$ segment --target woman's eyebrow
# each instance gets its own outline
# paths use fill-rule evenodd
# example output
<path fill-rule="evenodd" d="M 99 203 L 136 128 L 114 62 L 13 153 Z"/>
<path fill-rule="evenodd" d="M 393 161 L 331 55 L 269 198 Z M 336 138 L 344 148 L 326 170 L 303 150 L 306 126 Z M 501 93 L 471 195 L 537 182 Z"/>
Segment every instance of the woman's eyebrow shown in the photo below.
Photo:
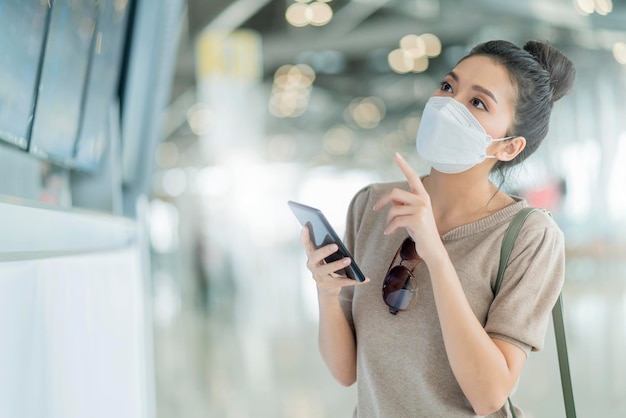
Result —
<path fill-rule="evenodd" d="M 497 104 L 498 102 L 494 94 L 489 90 L 481 86 L 477 85 L 473 85 L 472 88 L 474 90 L 481 92 L 486 95 L 488 96 Z"/>
<path fill-rule="evenodd" d="M 494 94 L 489 90 L 479 85 L 474 85 L 473 84 L 472 89 L 480 92 L 488 96 L 497 104 L 498 104 L 498 102 Z M 459 82 L 459 78 L 457 74 L 453 71 L 451 71 L 446 75 L 450 77 L 454 80 L 454 81 L 458 83 Z"/>
<path fill-rule="evenodd" d="M 453 70 L 451 71 L 446 75 L 449 76 L 455 81 L 458 82 L 459 80 L 458 76 Z"/>

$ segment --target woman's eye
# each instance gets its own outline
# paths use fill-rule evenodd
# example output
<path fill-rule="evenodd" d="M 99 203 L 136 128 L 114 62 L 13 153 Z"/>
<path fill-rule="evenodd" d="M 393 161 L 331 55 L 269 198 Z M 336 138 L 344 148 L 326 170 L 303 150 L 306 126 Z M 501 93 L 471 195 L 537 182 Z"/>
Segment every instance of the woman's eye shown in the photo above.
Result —
<path fill-rule="evenodd" d="M 443 91 L 450 92 L 452 91 L 452 87 L 451 86 L 448 82 L 444 81 L 443 81 L 440 86 L 440 89 Z"/>
<path fill-rule="evenodd" d="M 486 109 L 486 107 L 482 101 L 476 98 L 475 98 L 471 100 L 471 105 L 480 109 Z"/>

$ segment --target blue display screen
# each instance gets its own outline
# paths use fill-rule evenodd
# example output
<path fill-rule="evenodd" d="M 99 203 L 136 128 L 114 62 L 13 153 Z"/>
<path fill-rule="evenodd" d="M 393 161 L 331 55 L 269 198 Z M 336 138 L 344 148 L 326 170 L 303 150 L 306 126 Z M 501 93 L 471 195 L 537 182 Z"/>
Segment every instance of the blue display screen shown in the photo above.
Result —
<path fill-rule="evenodd" d="M 84 90 L 89 69 L 89 60 L 96 29 L 98 0 L 84 0 L 80 1 L 66 0 L 55 0 L 52 7 L 38 94 L 30 147 L 31 152 L 62 163 L 71 163 L 73 156 L 83 110 Z"/>
<path fill-rule="evenodd" d="M 87 86 L 83 119 L 76 148 L 75 165 L 79 168 L 85 170 L 93 170 L 97 168 L 110 139 L 111 133 L 106 131 L 111 103 L 115 95 L 120 72 L 123 44 L 128 11 L 128 3 L 111 0 L 107 0 L 100 3 L 98 18 Z"/>
<path fill-rule="evenodd" d="M 49 10 L 47 3 L 39 0 L 1 0 L 0 5 L 0 139 L 11 143 L 24 149 L 28 148 L 28 142 L 33 116 L 39 71 L 43 48 Z"/>

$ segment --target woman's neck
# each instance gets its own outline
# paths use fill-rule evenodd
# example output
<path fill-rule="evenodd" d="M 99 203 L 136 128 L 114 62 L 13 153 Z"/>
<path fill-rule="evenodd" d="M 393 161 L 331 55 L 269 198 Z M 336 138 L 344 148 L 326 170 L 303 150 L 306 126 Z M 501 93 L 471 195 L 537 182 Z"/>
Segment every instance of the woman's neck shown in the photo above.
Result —
<path fill-rule="evenodd" d="M 440 234 L 444 233 L 459 226 L 470 223 L 487 216 L 514 202 L 509 196 L 502 192 L 490 181 L 488 176 L 483 173 L 473 172 L 466 172 L 461 175 L 452 175 L 440 173 L 433 170 L 430 175 L 423 179 L 424 186 L 429 194 L 435 218 Z"/>

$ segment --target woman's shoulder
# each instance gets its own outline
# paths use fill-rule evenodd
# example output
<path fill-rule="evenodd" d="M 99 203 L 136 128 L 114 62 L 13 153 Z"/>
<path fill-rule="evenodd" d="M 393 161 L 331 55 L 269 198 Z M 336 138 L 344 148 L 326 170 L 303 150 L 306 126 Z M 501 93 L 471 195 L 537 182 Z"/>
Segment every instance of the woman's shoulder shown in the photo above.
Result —
<path fill-rule="evenodd" d="M 355 201 L 360 201 L 365 202 L 376 201 L 382 196 L 395 188 L 397 188 L 405 190 L 409 190 L 409 186 L 407 181 L 396 181 L 394 182 L 386 182 L 372 183 L 360 189 L 355 195 L 353 199 Z"/>
<path fill-rule="evenodd" d="M 555 229 L 561 231 L 558 225 L 554 219 L 550 211 L 542 208 L 534 208 L 535 210 L 529 215 L 524 224 L 524 229 L 531 230 Z"/>
<path fill-rule="evenodd" d="M 525 245 L 531 246 L 536 245 L 540 245 L 546 238 L 562 245 L 564 240 L 563 232 L 549 211 L 541 208 L 536 208 L 527 218 L 524 223 L 520 232 L 519 239 Z"/>

